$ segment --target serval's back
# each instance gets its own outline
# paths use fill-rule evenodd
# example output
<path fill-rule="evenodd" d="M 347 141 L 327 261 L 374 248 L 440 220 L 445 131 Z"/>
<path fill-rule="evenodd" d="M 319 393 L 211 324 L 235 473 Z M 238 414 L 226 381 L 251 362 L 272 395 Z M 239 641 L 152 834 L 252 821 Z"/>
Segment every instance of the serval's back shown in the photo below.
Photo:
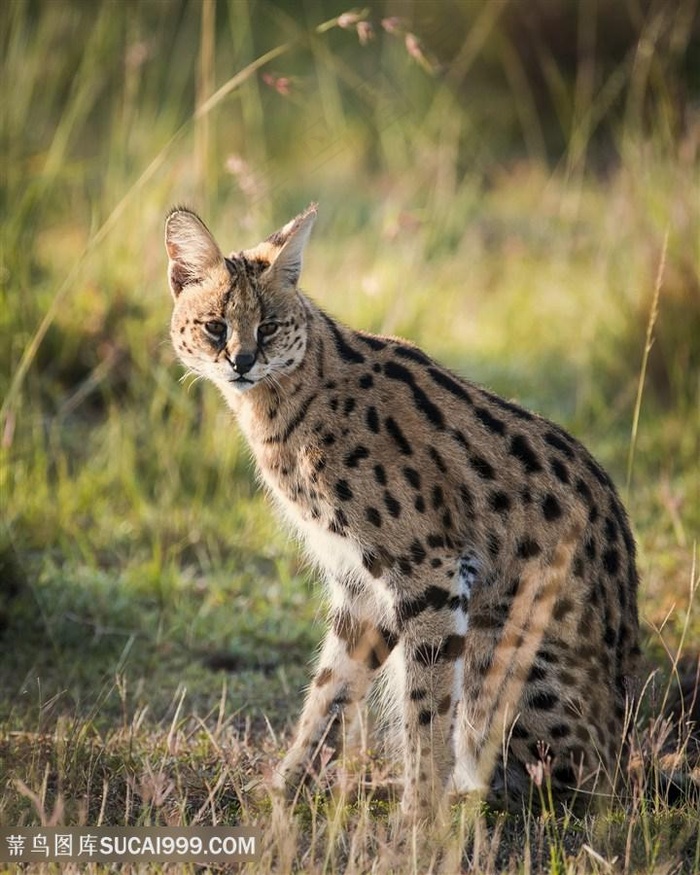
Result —
<path fill-rule="evenodd" d="M 215 383 L 235 412 L 266 484 L 326 575 L 330 602 L 329 627 L 295 740 L 279 771 L 278 785 L 292 793 L 349 734 L 375 676 L 392 668 L 391 681 L 382 687 L 399 705 L 404 761 L 403 810 L 412 817 L 435 805 L 449 791 L 480 791 L 503 804 L 528 794 L 532 771 L 544 759 L 557 795 L 610 789 L 623 752 L 629 679 L 638 653 L 636 550 L 625 513 L 611 480 L 580 443 L 554 424 L 452 374 L 409 342 L 348 329 L 318 308 L 298 288 L 303 250 L 316 214 L 313 206 L 255 248 L 224 256 L 203 223 L 189 210 L 174 210 L 165 229 L 174 304 L 172 339 L 182 363 Z"/>

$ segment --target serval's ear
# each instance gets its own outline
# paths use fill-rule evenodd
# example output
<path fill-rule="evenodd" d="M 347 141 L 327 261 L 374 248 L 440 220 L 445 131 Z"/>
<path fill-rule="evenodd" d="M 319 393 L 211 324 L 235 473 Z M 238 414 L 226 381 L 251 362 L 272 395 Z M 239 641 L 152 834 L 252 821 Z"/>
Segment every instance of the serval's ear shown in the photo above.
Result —
<path fill-rule="evenodd" d="M 167 216 L 165 228 L 165 245 L 169 259 L 168 276 L 172 294 L 176 299 L 186 286 L 202 282 L 206 278 L 212 276 L 217 280 L 225 279 L 228 274 L 224 258 L 212 235 L 198 216 L 189 210 L 177 208 Z"/>
<path fill-rule="evenodd" d="M 252 250 L 245 251 L 244 255 L 268 261 L 270 265 L 262 276 L 285 287 L 294 287 L 298 283 L 301 271 L 304 250 L 317 215 L 317 205 L 313 203 L 304 211 L 289 222 L 282 228 L 274 233 Z"/>

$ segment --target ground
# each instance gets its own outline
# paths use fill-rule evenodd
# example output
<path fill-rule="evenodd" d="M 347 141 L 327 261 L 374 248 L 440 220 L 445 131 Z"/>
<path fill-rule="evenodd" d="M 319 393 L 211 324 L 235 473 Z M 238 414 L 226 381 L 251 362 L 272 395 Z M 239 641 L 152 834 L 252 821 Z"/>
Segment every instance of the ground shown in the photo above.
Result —
<path fill-rule="evenodd" d="M 636 721 L 646 775 L 606 812 L 586 817 L 500 815 L 465 801 L 451 808 L 451 826 L 435 845 L 434 872 L 699 872 L 696 802 L 666 783 L 669 754 L 691 752 L 700 633 L 697 544 L 700 527 L 700 302 L 697 241 L 700 237 L 697 130 L 620 127 L 604 161 L 588 161 L 580 141 L 558 164 L 533 153 L 492 156 L 461 104 L 403 52 L 387 49 L 413 100 L 389 113 L 378 99 L 374 118 L 353 116 L 342 101 L 344 43 L 314 44 L 314 73 L 267 80 L 252 75 L 235 102 L 210 111 L 208 133 L 184 111 L 186 73 L 140 33 L 159 4 L 144 5 L 131 24 L 111 4 L 84 25 L 76 8 L 48 4 L 37 27 L 17 7 L 9 21 L 6 75 L 19 84 L 8 113 L 6 202 L 13 204 L 2 251 L 0 466 L 0 824 L 247 824 L 264 829 L 264 857 L 246 871 L 358 872 L 429 871 L 431 851 L 392 833 L 395 808 L 380 750 L 371 750 L 360 796 L 304 799 L 293 819 L 274 808 L 264 784 L 290 737 L 324 619 L 320 582 L 259 491 L 246 448 L 215 389 L 183 377 L 167 341 L 170 310 L 161 226 L 170 205 L 190 199 L 231 249 L 252 245 L 315 199 L 320 211 L 301 283 L 310 296 L 352 326 L 406 337 L 465 376 L 556 420 L 582 441 L 611 473 L 627 505 L 639 547 L 645 693 Z M 77 67 L 48 49 L 67 32 L 83 34 L 85 50 Z M 264 136 L 267 119 L 315 131 L 313 140 Z M 175 97 L 162 113 L 154 112 L 165 73 Z M 238 30 L 239 71 L 255 53 Z M 319 124 L 309 95 L 317 85 L 324 96 Z M 192 22 L 193 4 L 182 22 L 160 22 L 167 33 Z M 62 69 L 44 82 L 45 62 Z M 206 60 L 205 48 L 194 40 L 194 57 Z"/>

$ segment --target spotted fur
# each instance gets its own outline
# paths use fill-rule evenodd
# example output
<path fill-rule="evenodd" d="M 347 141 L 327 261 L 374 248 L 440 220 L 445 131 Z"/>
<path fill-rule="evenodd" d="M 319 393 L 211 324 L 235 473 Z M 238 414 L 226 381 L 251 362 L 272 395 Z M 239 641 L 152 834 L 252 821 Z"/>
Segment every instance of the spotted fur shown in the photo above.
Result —
<path fill-rule="evenodd" d="M 529 793 L 531 768 L 545 757 L 555 793 L 563 796 L 610 787 L 623 750 L 629 684 L 638 652 L 637 583 L 634 543 L 625 513 L 611 480 L 580 443 L 554 424 L 457 377 L 407 341 L 351 330 L 321 310 L 297 289 L 303 250 L 317 211 L 313 206 L 258 246 L 225 257 L 202 222 L 188 210 L 173 211 L 165 228 L 173 301 L 172 340 L 183 364 L 214 382 L 234 412 L 255 456 L 262 479 L 324 573 L 330 593 L 329 626 L 293 744 L 279 771 L 279 785 L 292 792 L 315 772 L 322 757 L 337 752 L 377 676 L 392 664 L 397 680 L 384 688 L 397 691 L 404 759 L 403 811 L 414 817 L 438 804 L 448 790 L 478 791 L 506 804 Z"/>

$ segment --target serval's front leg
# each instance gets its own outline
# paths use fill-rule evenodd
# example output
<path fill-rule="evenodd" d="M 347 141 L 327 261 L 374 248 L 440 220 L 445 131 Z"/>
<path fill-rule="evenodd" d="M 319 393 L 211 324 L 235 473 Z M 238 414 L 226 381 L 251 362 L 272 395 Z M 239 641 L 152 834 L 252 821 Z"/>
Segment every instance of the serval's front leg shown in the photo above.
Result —
<path fill-rule="evenodd" d="M 320 763 L 336 757 L 343 742 L 346 727 L 350 726 L 367 693 L 370 683 L 396 644 L 397 638 L 393 632 L 359 616 L 348 601 L 332 610 L 330 627 L 326 635 L 315 675 L 304 705 L 293 745 L 281 764 L 275 782 L 276 789 L 283 790 L 287 798 L 293 798 L 299 786 L 318 773 Z"/>
<path fill-rule="evenodd" d="M 446 794 L 447 785 L 453 769 L 455 753 L 454 738 L 456 710 L 462 696 L 464 669 L 465 636 L 467 629 L 469 596 L 477 575 L 477 562 L 473 554 L 468 553 L 456 560 L 446 560 L 440 573 L 423 582 L 424 586 L 421 595 L 397 603 L 397 618 L 400 622 L 402 655 L 405 673 L 404 708 L 404 788 L 401 811 L 408 819 L 431 819 L 437 814 Z"/>

